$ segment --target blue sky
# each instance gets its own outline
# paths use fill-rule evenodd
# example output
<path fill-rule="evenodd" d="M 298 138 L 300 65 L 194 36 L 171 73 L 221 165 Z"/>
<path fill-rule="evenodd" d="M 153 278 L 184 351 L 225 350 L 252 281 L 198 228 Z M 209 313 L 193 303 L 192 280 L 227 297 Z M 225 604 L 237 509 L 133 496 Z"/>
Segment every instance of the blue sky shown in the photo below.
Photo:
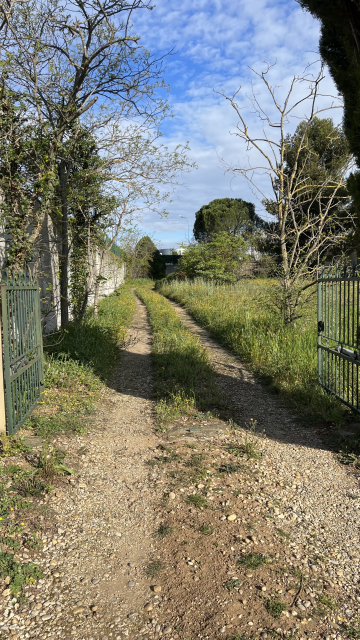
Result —
<path fill-rule="evenodd" d="M 139 227 L 152 236 L 159 247 L 174 246 L 186 240 L 188 222 L 179 215 L 188 217 L 191 234 L 196 212 L 201 206 L 216 198 L 239 197 L 254 202 L 260 215 L 261 208 L 244 177 L 234 179 L 220 167 L 220 157 L 233 164 L 246 158 L 246 151 L 241 140 L 229 132 L 234 132 L 238 117 L 227 101 L 214 91 L 224 91 L 228 96 L 241 86 L 240 101 L 247 119 L 255 127 L 259 126 L 247 97 L 250 92 L 251 67 L 261 70 L 265 68 L 264 61 L 276 64 L 272 71 L 272 82 L 279 87 L 280 98 L 294 75 L 302 75 L 305 67 L 318 59 L 319 24 L 308 14 L 303 12 L 295 0 L 237 0 L 233 3 L 222 0 L 154 0 L 156 7 L 151 11 L 138 12 L 134 19 L 135 28 L 143 43 L 153 55 L 161 55 L 174 48 L 172 55 L 167 58 L 165 80 L 171 87 L 169 99 L 174 116 L 163 129 L 165 142 L 171 148 L 178 143 L 190 142 L 190 159 L 197 163 L 198 169 L 184 175 L 173 197 L 173 202 L 168 205 L 169 217 L 161 219 L 154 214 L 144 214 Z M 271 113 L 271 106 L 262 86 L 256 82 L 255 89 Z M 324 84 L 325 93 L 337 94 L 328 76 Z M 341 109 L 330 114 L 337 123 L 341 120 Z M 289 123 L 290 131 L 295 129 L 298 119 Z"/>

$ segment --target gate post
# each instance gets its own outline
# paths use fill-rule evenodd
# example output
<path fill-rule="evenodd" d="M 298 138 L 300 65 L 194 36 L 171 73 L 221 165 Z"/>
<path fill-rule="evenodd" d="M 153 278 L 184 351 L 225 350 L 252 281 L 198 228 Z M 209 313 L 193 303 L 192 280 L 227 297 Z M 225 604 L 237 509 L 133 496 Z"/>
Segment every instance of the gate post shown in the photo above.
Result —
<path fill-rule="evenodd" d="M 2 335 L 2 316 L 1 303 L 0 306 L 0 434 L 6 434 L 6 422 L 5 399 L 4 375 L 3 366 L 3 358 Z"/>

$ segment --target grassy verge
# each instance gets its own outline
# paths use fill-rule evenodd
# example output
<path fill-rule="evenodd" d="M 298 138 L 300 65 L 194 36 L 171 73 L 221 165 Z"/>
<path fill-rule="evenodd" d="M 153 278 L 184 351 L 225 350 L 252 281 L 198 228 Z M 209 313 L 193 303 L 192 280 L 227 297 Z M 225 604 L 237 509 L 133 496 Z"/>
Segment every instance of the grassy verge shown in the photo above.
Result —
<path fill-rule="evenodd" d="M 198 337 L 191 334 L 186 329 L 169 303 L 164 297 L 152 291 L 148 285 L 138 287 L 135 292 L 145 304 L 147 308 L 153 333 L 153 358 L 158 400 L 156 408 L 160 425 L 163 429 L 168 422 L 181 415 L 190 414 L 197 410 L 212 410 L 218 403 L 217 393 L 214 383 L 214 374 L 206 351 L 202 346 Z"/>
<path fill-rule="evenodd" d="M 272 387 L 300 412 L 313 420 L 325 420 L 334 424 L 340 424 L 348 411 L 335 399 L 323 391 L 317 382 L 316 309 L 315 297 L 304 313 L 303 317 L 290 326 L 285 325 L 271 303 L 271 299 L 275 292 L 276 282 L 271 280 L 261 280 L 243 281 L 234 285 L 215 285 L 201 280 L 170 282 L 163 281 L 159 286 L 160 293 L 184 305 L 201 325 L 205 327 L 221 342 L 250 363 L 253 369 L 270 383 Z"/>
<path fill-rule="evenodd" d="M 103 385 L 112 375 L 119 356 L 119 347 L 124 341 L 135 310 L 135 302 L 130 285 L 126 285 L 100 302 L 98 318 L 94 320 L 91 308 L 82 323 L 71 322 L 61 335 L 50 336 L 45 341 L 45 391 L 38 407 L 26 425 L 33 428 L 38 436 L 49 437 L 60 431 L 80 432 L 84 430 L 91 414 L 102 394 Z"/>
<path fill-rule="evenodd" d="M 49 337 L 45 342 L 45 391 L 41 401 L 22 431 L 14 437 L 0 437 L 0 579 L 6 579 L 7 588 L 2 595 L 19 599 L 24 597 L 26 585 L 34 584 L 43 575 L 36 562 L 25 560 L 22 554 L 36 554 L 41 544 L 41 513 L 44 497 L 51 492 L 59 476 L 75 473 L 66 463 L 66 452 L 54 446 L 53 436 L 61 432 L 72 433 L 83 432 L 89 424 L 89 418 L 102 394 L 105 383 L 113 373 L 119 353 L 118 347 L 123 343 L 135 309 L 135 300 L 129 284 L 99 303 L 99 316 L 95 321 L 91 316 L 91 310 L 82 323 L 71 323 L 63 334 Z M 43 439 L 43 446 L 36 450 L 24 443 L 25 430 Z"/>

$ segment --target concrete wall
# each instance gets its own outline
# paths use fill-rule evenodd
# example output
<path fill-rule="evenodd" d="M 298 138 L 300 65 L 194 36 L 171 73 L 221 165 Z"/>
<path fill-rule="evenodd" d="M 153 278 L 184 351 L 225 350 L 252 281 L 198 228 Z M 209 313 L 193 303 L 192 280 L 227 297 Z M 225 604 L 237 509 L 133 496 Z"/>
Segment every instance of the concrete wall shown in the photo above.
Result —
<path fill-rule="evenodd" d="M 49 333 L 58 330 L 60 326 L 60 297 L 59 274 L 59 260 L 58 243 L 55 231 L 50 216 L 46 216 L 38 244 L 38 263 L 37 267 L 39 278 L 43 324 L 44 333 Z M 114 292 L 125 280 L 126 266 L 113 253 L 105 255 L 105 262 L 102 277 L 106 278 L 100 282 L 100 299 Z M 93 305 L 94 297 L 94 286 L 99 270 L 101 256 L 99 250 L 93 250 L 90 262 L 90 286 L 89 305 Z M 0 269 L 4 268 L 6 249 L 6 239 L 0 229 Z M 70 268 L 69 270 L 69 286 L 70 282 Z"/>

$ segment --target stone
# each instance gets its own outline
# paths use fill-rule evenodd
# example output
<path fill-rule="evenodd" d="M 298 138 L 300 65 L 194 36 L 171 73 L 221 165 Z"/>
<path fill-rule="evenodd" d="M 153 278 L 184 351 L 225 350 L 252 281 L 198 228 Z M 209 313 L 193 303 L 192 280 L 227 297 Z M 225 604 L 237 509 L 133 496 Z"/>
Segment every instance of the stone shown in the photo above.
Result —
<path fill-rule="evenodd" d="M 157 624 L 155 627 L 155 632 L 158 633 L 160 632 L 161 628 L 160 624 Z"/>
<path fill-rule="evenodd" d="M 220 633 L 225 633 L 226 631 L 226 627 L 223 627 L 219 629 Z"/>
<path fill-rule="evenodd" d="M 122 533 L 120 532 L 115 532 L 115 536 L 120 537 L 122 537 Z"/>
<path fill-rule="evenodd" d="M 96 578 L 92 578 L 94 579 L 91 579 L 92 584 L 97 584 L 99 581 L 100 580 Z"/>
<path fill-rule="evenodd" d="M 94 605 L 93 604 L 90 608 L 92 612 L 96 612 L 98 608 L 98 606 Z"/>
<path fill-rule="evenodd" d="M 237 517 L 237 515 L 236 514 L 232 514 L 228 516 L 227 519 L 230 522 L 235 521 Z"/>
<path fill-rule="evenodd" d="M 170 492 L 169 494 L 169 498 L 170 500 L 174 500 L 176 496 L 174 492 Z"/>
<path fill-rule="evenodd" d="M 134 581 L 130 581 L 126 584 L 128 585 L 126 586 L 133 587 L 135 586 L 135 582 Z"/>
<path fill-rule="evenodd" d="M 147 612 L 149 612 L 153 610 L 153 605 L 150 603 L 149 603 L 145 605 L 144 610 Z"/>
<path fill-rule="evenodd" d="M 161 591 L 161 586 L 159 585 L 153 585 L 152 587 L 152 591 L 155 593 L 160 593 Z"/>
<path fill-rule="evenodd" d="M 164 634 L 168 634 L 171 633 L 172 629 L 169 625 L 168 627 L 165 628 L 163 632 Z"/>
<path fill-rule="evenodd" d="M 9 585 L 11 581 L 11 577 L 9 576 L 7 576 L 4 581 L 5 584 L 8 585 Z"/>

